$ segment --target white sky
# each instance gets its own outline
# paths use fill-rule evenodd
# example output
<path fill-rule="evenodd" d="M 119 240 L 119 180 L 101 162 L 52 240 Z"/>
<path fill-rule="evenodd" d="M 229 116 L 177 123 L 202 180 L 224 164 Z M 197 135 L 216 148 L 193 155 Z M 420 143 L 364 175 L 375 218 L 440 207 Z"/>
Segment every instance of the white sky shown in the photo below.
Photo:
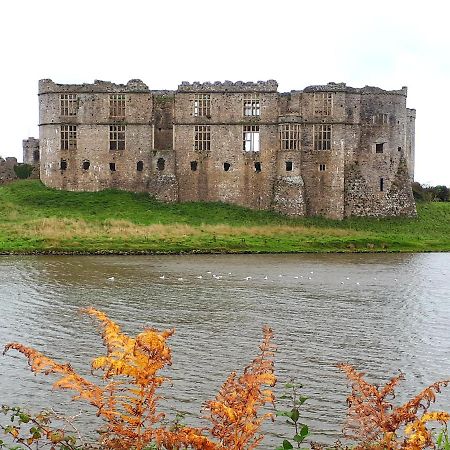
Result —
<path fill-rule="evenodd" d="M 21 139 L 31 136 L 38 137 L 37 83 L 40 78 L 50 78 L 59 83 L 82 83 L 100 79 L 123 83 L 133 78 L 140 78 L 152 89 L 176 89 L 180 81 L 251 81 L 277 79 L 280 92 L 333 81 L 356 87 L 371 85 L 387 89 L 398 89 L 408 85 L 408 107 L 417 109 L 416 132 L 416 180 L 422 183 L 450 185 L 450 139 L 444 132 L 450 125 L 445 119 L 450 105 L 450 25 L 445 1 L 363 0 L 278 0 L 269 2 L 249 0 L 185 0 L 181 1 L 161 0 L 73 0 L 3 0 L 0 5 L 0 33 L 2 104 L 0 111 L 0 155 L 22 157 Z"/>

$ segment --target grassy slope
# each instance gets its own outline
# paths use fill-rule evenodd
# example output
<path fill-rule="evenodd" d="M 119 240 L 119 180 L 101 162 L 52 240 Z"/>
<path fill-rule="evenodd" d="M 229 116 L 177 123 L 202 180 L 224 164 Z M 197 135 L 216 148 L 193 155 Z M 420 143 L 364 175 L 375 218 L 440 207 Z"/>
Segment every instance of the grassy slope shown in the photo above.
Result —
<path fill-rule="evenodd" d="M 450 251 L 450 203 L 426 203 L 418 205 L 419 218 L 414 220 L 406 219 L 371 219 L 355 218 L 342 221 L 334 221 L 320 218 L 290 219 L 267 211 L 251 211 L 244 208 L 216 203 L 161 204 L 144 195 L 115 191 L 105 191 L 97 193 L 75 193 L 47 189 L 37 180 L 24 180 L 0 187 L 0 252 L 66 251 L 93 252 L 124 251 L 148 251 L 171 252 L 191 251 L 270 252 L 321 251 Z"/>

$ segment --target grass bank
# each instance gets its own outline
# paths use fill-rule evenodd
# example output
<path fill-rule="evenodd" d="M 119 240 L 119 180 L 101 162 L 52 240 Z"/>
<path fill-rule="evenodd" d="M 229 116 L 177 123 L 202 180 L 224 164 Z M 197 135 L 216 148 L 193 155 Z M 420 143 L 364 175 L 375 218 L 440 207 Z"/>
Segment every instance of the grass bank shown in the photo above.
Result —
<path fill-rule="evenodd" d="M 375 219 L 355 218 L 337 221 L 320 218 L 290 219 L 268 211 L 252 211 L 239 207 L 217 203 L 162 204 L 145 195 L 110 190 L 96 193 L 58 191 L 46 188 L 38 180 L 23 180 L 0 187 L 0 253 L 67 252 L 91 253 L 128 252 L 142 253 L 153 252 L 331 252 L 370 251 L 450 251 L 450 203 L 422 203 L 418 205 L 419 218 L 415 219 Z"/>

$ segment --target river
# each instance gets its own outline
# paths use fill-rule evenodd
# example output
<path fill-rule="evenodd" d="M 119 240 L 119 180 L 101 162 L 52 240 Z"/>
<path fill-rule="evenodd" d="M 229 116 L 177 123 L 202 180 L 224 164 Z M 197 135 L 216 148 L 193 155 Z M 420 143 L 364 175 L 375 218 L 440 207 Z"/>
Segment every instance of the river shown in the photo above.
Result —
<path fill-rule="evenodd" d="M 147 326 L 177 329 L 170 341 L 173 352 L 173 365 L 167 373 L 172 377 L 173 385 L 165 387 L 163 404 L 166 411 L 178 410 L 187 414 L 185 422 L 191 425 L 203 424 L 200 411 L 204 401 L 212 398 L 230 371 L 241 370 L 256 355 L 263 323 L 273 328 L 278 349 L 275 359 L 279 387 L 291 378 L 303 384 L 303 393 L 309 397 L 303 408 L 302 419 L 312 429 L 314 438 L 330 443 L 340 437 L 346 410 L 345 400 L 349 390 L 345 377 L 334 365 L 339 362 L 347 362 L 366 372 L 370 382 L 384 383 L 401 369 L 407 378 L 400 386 L 397 401 L 402 401 L 436 380 L 450 377 L 450 254 L 430 254 L 242 255 L 123 256 L 12 256 L 0 258 L 0 346 L 15 340 L 30 345 L 61 362 L 68 361 L 81 373 L 89 373 L 88 360 L 102 352 L 101 338 L 91 320 L 79 313 L 80 308 L 91 305 L 104 311 L 120 324 L 125 332 L 135 334 Z M 15 405 L 25 405 L 34 410 L 57 404 L 59 411 L 72 414 L 79 410 L 80 404 L 71 403 L 69 393 L 51 391 L 51 380 L 42 375 L 34 376 L 29 371 L 24 357 L 12 352 L 0 359 L 0 402 Z M 283 435 L 291 432 L 284 425 L 270 424 L 265 428 L 268 435 L 261 448 L 273 448 Z M 440 395 L 436 408 L 450 410 L 450 387 Z M 93 423 L 82 419 L 82 427 L 88 428 Z"/>

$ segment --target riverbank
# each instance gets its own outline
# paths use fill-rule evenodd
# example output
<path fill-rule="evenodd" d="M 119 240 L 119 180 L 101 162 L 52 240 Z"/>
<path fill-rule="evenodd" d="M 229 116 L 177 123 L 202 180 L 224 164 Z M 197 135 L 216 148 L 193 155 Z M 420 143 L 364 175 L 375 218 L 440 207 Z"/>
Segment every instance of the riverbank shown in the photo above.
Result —
<path fill-rule="evenodd" d="M 38 180 L 22 180 L 0 187 L 0 254 L 26 254 L 43 253 L 57 254 L 88 253 L 104 254 L 113 253 L 129 254 L 154 253 L 181 253 L 185 252 L 208 253 L 218 252 L 239 253 L 263 252 L 268 253 L 299 252 L 405 252 L 450 251 L 450 203 L 418 203 L 418 219 L 391 218 L 387 219 L 354 218 L 338 221 L 319 218 L 292 219 L 267 211 L 253 211 L 236 206 L 212 203 L 161 204 L 145 195 L 110 190 L 96 193 L 59 191 L 46 188 Z"/>

